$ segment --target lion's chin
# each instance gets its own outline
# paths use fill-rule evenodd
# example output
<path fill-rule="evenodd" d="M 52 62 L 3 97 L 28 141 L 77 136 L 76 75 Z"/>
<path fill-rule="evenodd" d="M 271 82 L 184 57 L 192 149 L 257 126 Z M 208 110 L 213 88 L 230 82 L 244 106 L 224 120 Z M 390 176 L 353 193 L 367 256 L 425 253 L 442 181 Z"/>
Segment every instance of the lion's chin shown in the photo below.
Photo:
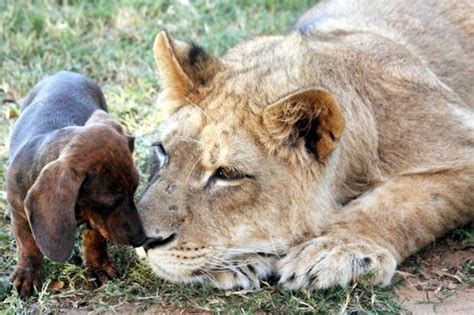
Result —
<path fill-rule="evenodd" d="M 146 259 L 154 272 L 157 276 L 171 282 L 178 283 L 203 282 L 205 277 L 198 271 L 200 270 L 199 266 L 191 264 L 187 265 L 176 261 L 172 261 L 165 259 L 162 255 L 158 254 L 155 250 L 150 250 L 147 252 L 141 247 L 136 249 L 137 255 L 141 258 Z"/>
<path fill-rule="evenodd" d="M 201 282 L 205 282 L 205 277 L 196 273 L 197 272 L 191 270 L 182 272 L 175 272 L 171 273 L 161 267 L 163 266 L 155 265 L 150 259 L 149 262 L 152 269 L 157 276 L 173 283 L 184 283 Z"/>
<path fill-rule="evenodd" d="M 156 249 L 152 249 L 147 252 L 142 248 L 138 248 L 136 251 L 139 257 L 146 258 L 154 273 L 159 277 L 174 283 L 188 283 L 195 282 L 204 283 L 222 289 L 253 289 L 260 288 L 260 279 L 267 279 L 272 273 L 277 257 L 272 255 L 268 256 L 262 256 L 258 255 L 250 256 L 234 257 L 237 261 L 246 262 L 248 263 L 239 265 L 222 263 L 223 266 L 228 264 L 228 268 L 209 269 L 204 255 L 197 256 L 193 259 L 189 257 L 185 260 L 177 260 L 175 254 Z"/>

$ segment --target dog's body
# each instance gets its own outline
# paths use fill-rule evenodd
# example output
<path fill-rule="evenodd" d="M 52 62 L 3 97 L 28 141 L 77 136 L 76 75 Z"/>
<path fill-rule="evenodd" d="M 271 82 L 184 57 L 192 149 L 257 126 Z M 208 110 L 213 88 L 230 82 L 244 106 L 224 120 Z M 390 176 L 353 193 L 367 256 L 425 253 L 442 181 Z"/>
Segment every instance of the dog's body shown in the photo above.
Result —
<path fill-rule="evenodd" d="M 47 140 L 49 133 L 66 127 L 77 126 L 84 126 L 94 111 L 101 109 L 107 112 L 107 106 L 103 95 L 99 87 L 92 81 L 78 74 L 67 72 L 60 72 L 55 75 L 44 80 L 37 84 L 23 101 L 20 108 L 22 114 L 16 123 L 12 132 L 9 153 L 9 160 L 13 161 L 19 150 L 24 147 L 27 150 L 31 150 L 31 162 L 34 162 L 34 157 L 38 151 L 38 146 L 32 146 L 31 143 L 35 142 L 39 144 Z M 28 142 L 31 142 L 26 146 L 24 144 Z"/>
<path fill-rule="evenodd" d="M 88 227 L 83 234 L 83 248 L 85 265 L 98 277 L 101 283 L 117 275 L 117 271 L 107 257 L 105 238 L 121 244 L 140 245 L 145 237 L 133 200 L 134 191 L 138 183 L 138 173 L 133 163 L 132 152 L 133 138 L 127 137 L 119 124 L 106 113 L 107 107 L 101 90 L 93 81 L 81 75 L 69 72 L 60 72 L 37 84 L 22 103 L 20 117 L 12 130 L 9 158 L 10 162 L 7 177 L 8 199 L 12 207 L 13 226 L 17 243 L 18 257 L 17 269 L 12 281 L 22 296 L 30 295 L 34 286 L 38 286 L 42 280 L 42 264 L 43 254 L 56 261 L 64 261 L 70 256 L 75 240 L 75 229 L 78 224 L 87 223 Z"/>

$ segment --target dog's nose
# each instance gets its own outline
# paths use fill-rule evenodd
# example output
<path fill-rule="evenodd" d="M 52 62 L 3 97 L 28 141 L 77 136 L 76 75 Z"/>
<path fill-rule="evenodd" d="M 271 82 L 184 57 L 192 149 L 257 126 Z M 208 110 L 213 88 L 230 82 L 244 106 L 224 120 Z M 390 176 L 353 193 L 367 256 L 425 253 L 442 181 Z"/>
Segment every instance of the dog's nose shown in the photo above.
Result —
<path fill-rule="evenodd" d="M 175 233 L 174 233 L 169 236 L 165 238 L 161 237 L 158 237 L 148 238 L 143 245 L 143 248 L 145 249 L 146 253 L 147 251 L 156 247 L 165 245 L 171 242 L 175 239 L 176 235 Z"/>
<path fill-rule="evenodd" d="M 144 244 L 147 240 L 147 238 L 144 232 L 140 232 L 139 235 L 131 240 L 130 245 L 136 248 L 144 245 Z"/>

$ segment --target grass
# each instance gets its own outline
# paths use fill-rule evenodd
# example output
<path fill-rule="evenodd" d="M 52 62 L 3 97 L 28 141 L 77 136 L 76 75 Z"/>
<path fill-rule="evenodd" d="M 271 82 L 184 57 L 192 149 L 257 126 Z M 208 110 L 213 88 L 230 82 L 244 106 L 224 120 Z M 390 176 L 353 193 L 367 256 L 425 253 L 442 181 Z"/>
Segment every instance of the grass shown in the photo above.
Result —
<path fill-rule="evenodd" d="M 356 310 L 371 313 L 397 313 L 401 311 L 400 303 L 396 300 L 393 288 L 376 288 L 359 284 L 352 287 L 313 292 L 302 290 L 294 292 L 286 291 L 264 283 L 262 289 L 257 291 L 222 291 L 198 285 L 174 285 L 155 278 L 148 267 L 136 258 L 130 249 L 111 246 L 111 252 L 118 264 L 125 273 L 124 277 L 99 288 L 84 273 L 79 252 L 79 240 L 73 256 L 66 265 L 45 261 L 46 281 L 36 297 L 23 301 L 11 290 L 8 278 L 12 274 L 16 262 L 15 247 L 11 230 L 9 208 L 6 201 L 5 176 L 7 165 L 8 133 L 16 118 L 19 101 L 37 81 L 46 75 L 65 69 L 86 74 L 98 82 L 103 88 L 112 114 L 120 119 L 127 128 L 138 137 L 136 159 L 141 170 L 145 174 L 147 149 L 160 120 L 160 112 L 153 105 L 159 86 L 151 48 L 154 37 L 158 31 L 165 29 L 178 38 L 197 41 L 213 53 L 221 54 L 242 39 L 253 35 L 280 32 L 293 22 L 299 14 L 311 6 L 313 1 L 242 0 L 237 2 L 222 0 L 177 1 L 157 0 L 141 0 L 81 1 L 77 0 L 37 1 L 0 1 L 0 312 L 5 314 L 78 310 L 97 310 L 125 312 L 146 310 L 163 311 L 181 310 L 241 313 L 268 312 L 292 312 L 333 313 Z M 473 238 L 473 228 L 466 230 L 466 238 Z M 472 262 L 466 266 L 472 277 Z"/>

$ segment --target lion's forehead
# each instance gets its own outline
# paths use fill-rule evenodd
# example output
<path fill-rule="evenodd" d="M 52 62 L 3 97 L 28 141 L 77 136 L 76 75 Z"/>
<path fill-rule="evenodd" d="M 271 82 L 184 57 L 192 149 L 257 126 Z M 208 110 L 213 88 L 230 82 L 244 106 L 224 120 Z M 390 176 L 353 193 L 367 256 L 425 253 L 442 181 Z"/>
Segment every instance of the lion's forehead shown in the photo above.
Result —
<path fill-rule="evenodd" d="M 160 128 L 160 139 L 174 150 L 186 151 L 187 154 L 192 155 L 196 158 L 199 156 L 201 164 L 207 169 L 212 169 L 224 165 L 248 166 L 256 156 L 257 147 L 244 126 L 242 119 L 232 115 L 227 115 L 223 112 L 218 110 L 205 110 L 196 106 L 186 106 L 174 114 L 165 121 Z"/>
<path fill-rule="evenodd" d="M 161 141 L 166 142 L 177 137 L 183 137 L 194 138 L 198 137 L 205 125 L 205 116 L 203 112 L 200 108 L 193 106 L 186 106 L 166 119 L 160 126 L 159 131 Z"/>

